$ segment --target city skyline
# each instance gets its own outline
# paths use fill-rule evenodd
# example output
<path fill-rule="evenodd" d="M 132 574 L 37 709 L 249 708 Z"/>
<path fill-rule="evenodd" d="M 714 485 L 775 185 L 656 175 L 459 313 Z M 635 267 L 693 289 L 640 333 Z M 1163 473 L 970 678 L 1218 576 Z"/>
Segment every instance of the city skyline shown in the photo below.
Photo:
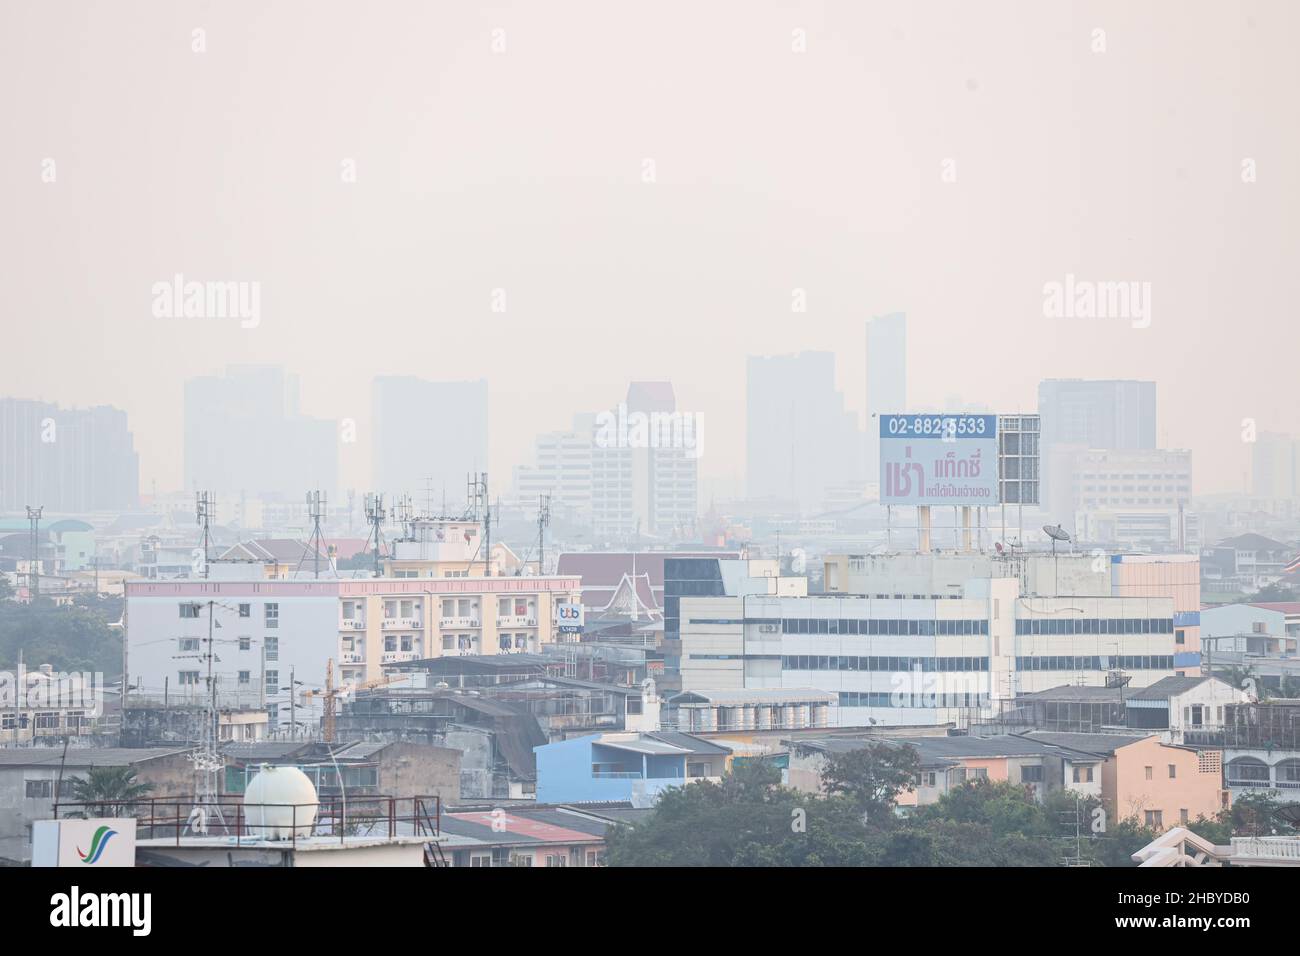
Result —
<path fill-rule="evenodd" d="M 625 43 L 598 4 L 576 4 L 560 16 L 507 5 L 487 14 L 412 8 L 405 34 L 324 8 L 314 14 L 311 47 L 292 42 L 302 23 L 283 9 L 260 12 L 255 37 L 235 11 L 205 10 L 206 51 L 191 50 L 191 25 L 176 13 L 134 24 L 91 10 L 68 32 L 55 9 L 25 9 L 0 62 L 11 87 L 35 72 L 49 79 L 10 110 L 11 149 L 0 158 L 0 200 L 13 214 L 0 231 L 16 352 L 60 357 L 57 381 L 36 362 L 11 364 L 5 393 L 67 405 L 111 404 L 128 412 L 141 442 L 142 485 L 180 488 L 181 383 L 234 364 L 277 363 L 303 379 L 302 408 L 317 418 L 355 420 L 367 445 L 369 380 L 380 375 L 427 375 L 429 359 L 445 363 L 443 379 L 488 379 L 496 421 L 486 470 L 503 475 L 525 460 L 533 438 L 634 380 L 673 380 L 680 406 L 715 423 L 700 470 L 705 483 L 742 479 L 746 356 L 834 350 L 848 410 L 865 414 L 864 320 L 899 309 L 909 316 L 909 399 L 933 408 L 955 393 L 1004 413 L 1032 411 L 1037 383 L 1050 376 L 1155 380 L 1165 403 L 1158 445 L 1193 450 L 1200 493 L 1243 489 L 1251 455 L 1242 428 L 1300 435 L 1300 409 L 1279 394 L 1296 328 L 1274 318 L 1294 279 L 1300 131 L 1278 120 L 1299 68 L 1284 46 L 1300 13 L 1286 4 L 1262 4 L 1251 18 L 1186 9 L 1177 39 L 1138 10 L 1105 10 L 1106 50 L 1094 51 L 1093 25 L 1061 5 L 993 19 L 962 3 L 943 3 L 934 12 L 838 9 L 834 16 L 716 4 L 683 33 L 668 18 L 645 24 L 636 44 Z M 187 281 L 258 283 L 258 317 L 160 317 L 154 289 L 182 275 Z M 1046 316 L 1045 288 L 1091 283 L 1150 283 L 1141 320 Z M 1228 36 L 1253 54 L 1225 61 L 1226 77 L 1201 69 L 1205 51 Z M 326 51 L 345 39 L 364 52 L 349 71 L 333 71 Z M 475 88 L 494 113 L 488 126 L 450 90 Z M 212 110 L 233 118 L 242 150 L 204 124 Z M 343 448 L 340 480 L 364 487 L 370 476 Z M 120 69 L 121 49 L 149 58 L 150 79 Z M 849 84 L 861 91 L 851 124 L 832 92 Z M 678 67 L 662 87 L 647 82 L 670 52 Z M 717 74 L 714 38 L 729 35 L 727 76 Z M 793 29 L 806 30 L 807 52 L 791 51 Z M 1250 363 L 1222 363 L 1232 349 L 1251 351 Z M 605 118 L 599 137 L 588 131 L 588 113 Z M 505 52 L 492 52 L 496 28 L 506 31 Z M 73 234 L 70 255 L 45 255 Z M 87 69 L 103 81 L 83 92 Z"/>

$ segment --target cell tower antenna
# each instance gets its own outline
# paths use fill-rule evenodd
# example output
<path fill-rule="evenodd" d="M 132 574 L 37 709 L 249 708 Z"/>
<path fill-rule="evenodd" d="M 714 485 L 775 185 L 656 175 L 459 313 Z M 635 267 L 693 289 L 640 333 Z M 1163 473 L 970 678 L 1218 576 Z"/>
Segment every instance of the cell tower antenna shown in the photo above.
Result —
<path fill-rule="evenodd" d="M 367 522 L 372 528 L 368 540 L 373 540 L 374 570 L 372 575 L 376 578 L 380 577 L 380 552 L 382 544 L 382 527 L 386 517 L 382 493 L 368 493 L 365 497 L 365 507 Z"/>
<path fill-rule="evenodd" d="M 313 578 L 319 578 L 319 561 L 321 550 L 324 545 L 322 530 L 322 525 L 327 513 L 327 495 L 318 490 L 307 492 L 306 500 L 307 511 L 313 527 L 308 543 L 313 555 Z M 299 561 L 299 570 L 307 553 L 305 549 Z"/>
<path fill-rule="evenodd" d="M 210 492 L 196 492 L 196 523 L 202 527 L 201 547 L 203 552 L 203 578 L 209 578 L 209 552 L 211 540 L 210 531 L 210 522 L 215 512 L 215 496 Z"/>
<path fill-rule="evenodd" d="M 543 494 L 539 496 L 538 525 L 538 575 L 545 575 L 545 530 L 550 522 L 550 515 L 551 495 Z"/>
<path fill-rule="evenodd" d="M 40 583 L 39 562 L 39 525 L 43 510 L 43 506 L 26 506 L 27 516 L 31 526 L 30 534 L 31 554 L 31 561 L 28 578 L 29 590 L 29 598 L 34 605 L 39 598 Z"/>
<path fill-rule="evenodd" d="M 207 703 L 198 749 L 189 755 L 195 773 L 195 803 L 187 821 L 192 833 L 208 833 L 212 824 L 209 814 L 224 828 L 224 822 L 218 797 L 218 779 L 224 768 L 224 763 L 217 751 L 219 711 L 217 696 L 217 678 L 212 669 L 216 658 L 214 646 L 215 611 L 217 603 L 210 599 L 206 604 L 209 622 L 205 653 L 200 658 L 206 662 Z"/>

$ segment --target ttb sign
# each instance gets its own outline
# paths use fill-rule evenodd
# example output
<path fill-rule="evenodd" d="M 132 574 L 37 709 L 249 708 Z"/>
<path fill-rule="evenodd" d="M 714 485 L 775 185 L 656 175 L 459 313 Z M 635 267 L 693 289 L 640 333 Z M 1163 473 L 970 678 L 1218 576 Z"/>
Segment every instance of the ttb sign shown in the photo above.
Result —
<path fill-rule="evenodd" d="M 558 628 L 561 633 L 581 633 L 584 628 L 584 608 L 582 604 L 566 604 L 558 604 L 557 611 L 557 620 Z"/>
<path fill-rule="evenodd" d="M 882 504 L 979 506 L 998 504 L 997 443 L 997 417 L 993 415 L 881 415 L 880 420 L 880 500 Z"/>

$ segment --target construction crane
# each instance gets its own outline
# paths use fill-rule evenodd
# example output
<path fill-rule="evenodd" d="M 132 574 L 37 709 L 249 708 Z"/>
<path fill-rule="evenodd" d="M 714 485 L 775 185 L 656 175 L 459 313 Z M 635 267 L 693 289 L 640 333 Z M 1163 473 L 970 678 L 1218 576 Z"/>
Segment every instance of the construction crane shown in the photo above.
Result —
<path fill-rule="evenodd" d="M 302 691 L 304 703 L 313 698 L 323 698 L 323 708 L 321 728 L 323 740 L 328 743 L 336 743 L 336 732 L 337 700 L 347 696 L 354 691 L 372 689 L 390 684 L 399 679 L 399 675 L 395 675 L 377 678 L 362 682 L 348 682 L 338 687 L 334 687 L 334 661 L 331 657 L 327 662 L 325 688 Z"/>

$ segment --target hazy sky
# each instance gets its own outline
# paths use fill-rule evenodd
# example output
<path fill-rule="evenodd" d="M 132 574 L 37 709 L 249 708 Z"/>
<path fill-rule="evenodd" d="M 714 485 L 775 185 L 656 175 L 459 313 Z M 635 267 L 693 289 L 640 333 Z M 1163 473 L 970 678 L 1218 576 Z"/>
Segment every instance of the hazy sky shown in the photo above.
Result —
<path fill-rule="evenodd" d="M 148 487 L 180 487 L 183 380 L 237 363 L 276 363 L 301 376 L 305 413 L 358 421 L 359 440 L 340 452 L 344 483 L 368 481 L 370 378 L 379 373 L 490 380 L 494 485 L 504 492 L 509 466 L 530 460 L 535 432 L 567 427 L 573 411 L 614 405 L 631 379 L 671 379 L 681 406 L 707 421 L 706 477 L 743 477 L 745 355 L 833 349 L 850 409 L 864 407 L 864 319 L 893 310 L 908 312 L 912 402 L 938 407 L 950 394 L 1003 411 L 1033 410 L 1042 377 L 1154 378 L 1159 384 L 1161 444 L 1193 449 L 1197 493 L 1241 487 L 1248 460 L 1241 421 L 1300 434 L 1296 382 L 1300 256 L 1299 3 L 1280 2 L 610 2 L 35 2 L 0 0 L 0 301 L 4 310 L 0 394 L 128 410 Z M 1044 318 L 1042 287 L 1071 273 L 1081 280 L 1151 282 L 1151 326 L 1119 320 Z M 261 321 L 155 318 L 151 287 L 174 276 L 261 283 Z M 791 313 L 793 289 L 806 289 L 807 313 Z M 492 290 L 505 290 L 507 312 L 492 312 Z M 1258 180 L 1242 182 L 1247 158 Z"/>

